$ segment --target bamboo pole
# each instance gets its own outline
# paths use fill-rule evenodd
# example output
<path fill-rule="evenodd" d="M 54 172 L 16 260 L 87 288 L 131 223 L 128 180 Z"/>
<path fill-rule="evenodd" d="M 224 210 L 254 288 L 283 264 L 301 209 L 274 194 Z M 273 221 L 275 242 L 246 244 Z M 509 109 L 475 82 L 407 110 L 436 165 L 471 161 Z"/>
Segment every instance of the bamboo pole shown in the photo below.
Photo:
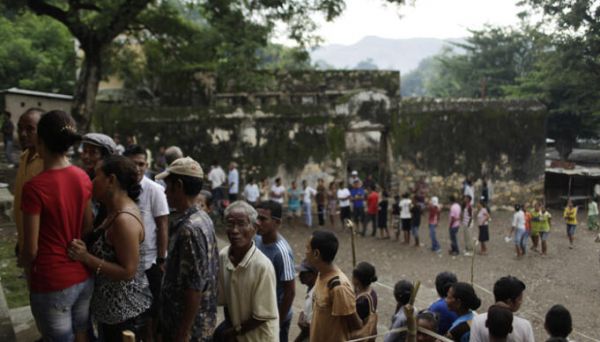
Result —
<path fill-rule="evenodd" d="M 405 315 L 407 319 L 407 333 L 406 342 L 416 342 L 417 328 L 417 323 L 416 318 L 414 312 L 414 304 L 418 291 L 420 287 L 420 281 L 417 281 L 415 284 L 408 304 L 404 305 L 403 308 Z"/>
<path fill-rule="evenodd" d="M 345 222 L 346 227 L 350 229 L 351 231 L 351 239 L 352 257 L 352 261 L 353 267 L 356 267 L 356 253 L 355 234 L 355 228 L 353 223 L 350 219 L 346 219 Z"/>

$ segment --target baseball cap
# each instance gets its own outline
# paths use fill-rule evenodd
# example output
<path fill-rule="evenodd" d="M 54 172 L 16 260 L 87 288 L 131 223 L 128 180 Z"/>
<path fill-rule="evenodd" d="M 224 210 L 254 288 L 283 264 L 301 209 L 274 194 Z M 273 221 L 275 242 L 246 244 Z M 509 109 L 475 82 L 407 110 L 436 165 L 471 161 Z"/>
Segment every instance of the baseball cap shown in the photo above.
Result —
<path fill-rule="evenodd" d="M 352 176 L 354 176 L 358 175 L 358 172 L 355 170 L 354 169 L 351 173 Z"/>
<path fill-rule="evenodd" d="M 296 271 L 299 273 L 305 272 L 318 273 L 317 269 L 311 265 L 305 260 L 304 259 L 300 265 L 296 265 Z"/>
<path fill-rule="evenodd" d="M 112 138 L 104 134 L 100 133 L 86 133 L 82 139 L 82 143 L 106 149 L 109 154 L 115 154 L 116 150 L 116 145 Z"/>
<path fill-rule="evenodd" d="M 193 177 L 198 178 L 203 178 L 204 174 L 202 169 L 198 162 L 189 157 L 185 157 L 177 159 L 170 164 L 165 171 L 155 176 L 157 180 L 166 178 L 171 174 L 175 174 Z"/>

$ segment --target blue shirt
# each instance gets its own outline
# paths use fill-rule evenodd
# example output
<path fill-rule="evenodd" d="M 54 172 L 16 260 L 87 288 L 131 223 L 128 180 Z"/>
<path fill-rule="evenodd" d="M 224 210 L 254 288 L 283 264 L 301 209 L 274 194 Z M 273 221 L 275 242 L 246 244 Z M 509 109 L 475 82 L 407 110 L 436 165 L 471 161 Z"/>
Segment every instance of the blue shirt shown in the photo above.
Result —
<path fill-rule="evenodd" d="M 441 298 L 435 302 L 429 307 L 429 311 L 437 313 L 439 319 L 438 322 L 438 334 L 445 335 L 449 329 L 452 324 L 456 319 L 458 317 L 456 313 L 448 309 L 447 304 L 444 298 Z"/>
<path fill-rule="evenodd" d="M 295 278 L 295 264 L 292 250 L 287 241 L 279 234 L 276 242 L 271 244 L 264 244 L 260 235 L 256 235 L 255 240 L 256 247 L 265 255 L 270 259 L 274 267 L 276 276 L 276 289 L 278 306 L 282 304 L 284 293 L 283 282 L 293 281 Z M 290 306 L 290 310 L 287 315 L 288 319 L 291 319 L 292 313 L 292 309 Z"/>
<path fill-rule="evenodd" d="M 362 208 L 364 207 L 364 203 L 365 191 L 362 187 L 358 188 L 351 188 L 350 191 L 353 203 L 354 208 Z M 359 200 L 354 200 L 355 196 L 358 196 L 362 198 Z"/>

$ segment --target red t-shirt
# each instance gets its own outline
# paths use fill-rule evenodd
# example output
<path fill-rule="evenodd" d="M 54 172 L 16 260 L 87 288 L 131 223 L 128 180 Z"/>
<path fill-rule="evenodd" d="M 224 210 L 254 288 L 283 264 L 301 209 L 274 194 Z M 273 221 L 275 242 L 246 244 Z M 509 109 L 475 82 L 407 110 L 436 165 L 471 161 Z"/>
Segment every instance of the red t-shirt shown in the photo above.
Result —
<path fill-rule="evenodd" d="M 68 257 L 67 250 L 69 244 L 74 238 L 81 239 L 84 211 L 91 197 L 92 184 L 86 173 L 78 167 L 70 166 L 62 169 L 47 170 L 33 178 L 24 185 L 23 192 L 22 209 L 23 213 L 40 215 L 40 223 L 37 255 L 31 267 L 31 291 L 36 292 L 50 292 L 59 291 L 86 280 L 90 274 L 83 264 Z"/>
<path fill-rule="evenodd" d="M 376 215 L 378 211 L 378 201 L 379 197 L 377 192 L 375 191 L 371 191 L 373 192 L 370 192 L 367 198 L 367 213 L 371 215 Z"/>
<path fill-rule="evenodd" d="M 436 205 L 429 205 L 429 212 L 428 223 L 431 224 L 438 224 L 439 221 L 440 211 L 439 207 Z"/>

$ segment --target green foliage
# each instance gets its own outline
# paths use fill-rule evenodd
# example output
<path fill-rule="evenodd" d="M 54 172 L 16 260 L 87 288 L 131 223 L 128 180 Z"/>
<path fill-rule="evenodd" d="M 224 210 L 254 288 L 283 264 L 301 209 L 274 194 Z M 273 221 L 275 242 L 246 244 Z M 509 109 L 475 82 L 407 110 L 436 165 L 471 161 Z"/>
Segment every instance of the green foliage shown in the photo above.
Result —
<path fill-rule="evenodd" d="M 372 58 L 368 58 L 365 60 L 363 60 L 358 63 L 354 68 L 356 70 L 378 70 L 378 66 L 377 66 Z"/>
<path fill-rule="evenodd" d="M 0 89 L 15 87 L 33 90 L 71 94 L 73 90 L 75 71 L 75 54 L 74 43 L 67 29 L 58 23 L 48 18 L 40 18 L 29 12 L 7 12 L 5 16 L 0 16 Z"/>

